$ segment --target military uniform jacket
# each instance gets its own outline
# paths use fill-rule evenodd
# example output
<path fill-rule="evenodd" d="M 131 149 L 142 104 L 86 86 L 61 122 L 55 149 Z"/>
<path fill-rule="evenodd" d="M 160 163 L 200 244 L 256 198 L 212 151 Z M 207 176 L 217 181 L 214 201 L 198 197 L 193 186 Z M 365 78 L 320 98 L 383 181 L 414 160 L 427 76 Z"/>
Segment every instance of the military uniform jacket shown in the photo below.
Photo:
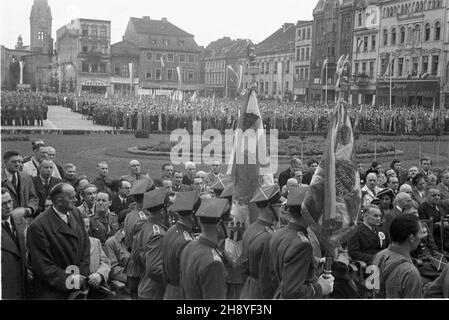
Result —
<path fill-rule="evenodd" d="M 137 236 L 143 224 L 137 222 L 142 221 L 146 221 L 149 214 L 148 212 L 142 209 L 136 208 L 127 215 L 125 219 L 124 226 L 125 235 L 124 244 L 126 249 L 131 253 L 126 270 L 127 277 L 140 277 L 143 272 L 143 266 L 138 263 L 138 259 L 137 240 Z M 133 247 L 134 243 L 136 245 Z"/>
<path fill-rule="evenodd" d="M 348 241 L 348 252 L 351 258 L 355 260 L 363 261 L 368 264 L 370 264 L 376 253 L 386 248 L 388 244 L 385 233 L 377 228 L 371 229 L 363 223 L 358 225 L 354 234 Z"/>
<path fill-rule="evenodd" d="M 105 216 L 101 216 L 97 213 L 93 216 L 89 218 L 90 222 L 89 235 L 100 240 L 103 245 L 106 241 L 106 240 L 115 234 L 119 228 L 118 223 L 118 219 L 117 215 L 109 211 Z"/>
<path fill-rule="evenodd" d="M 164 275 L 166 280 L 167 286 L 164 297 L 164 299 L 182 299 L 182 293 L 180 289 L 180 262 L 181 254 L 186 245 L 195 238 L 188 227 L 179 221 L 169 229 L 165 235 L 162 242 L 162 254 L 164 271 Z"/>
<path fill-rule="evenodd" d="M 163 299 L 166 285 L 164 277 L 162 254 L 162 241 L 167 229 L 162 220 L 156 219 L 150 216 L 148 220 L 144 222 L 138 222 L 143 224 L 137 238 L 137 249 L 139 257 L 139 261 L 144 265 L 144 271 L 138 287 L 138 296 L 142 299 Z"/>
<path fill-rule="evenodd" d="M 110 238 L 106 241 L 104 246 L 104 250 L 109 259 L 111 263 L 110 280 L 117 280 L 126 283 L 127 279 L 125 269 L 127 267 L 130 254 L 126 248 L 124 244 L 124 239 L 123 230 L 120 229 Z"/>
<path fill-rule="evenodd" d="M 270 274 L 269 261 L 270 257 L 269 252 L 269 243 L 274 231 L 273 230 L 270 223 L 259 219 L 255 223 L 251 224 L 245 232 L 242 241 L 242 261 L 244 272 L 248 276 L 247 278 L 241 294 L 241 299 L 272 299 L 274 294 L 275 289 L 271 281 Z"/>
<path fill-rule="evenodd" d="M 274 298 L 283 299 L 303 299 L 322 298 L 322 291 L 321 286 L 317 283 L 316 270 L 316 263 L 313 254 L 313 248 L 307 237 L 307 232 L 306 227 L 290 222 L 287 226 L 274 234 L 270 241 L 270 258 L 272 278 L 275 284 L 277 284 L 277 289 Z"/>
<path fill-rule="evenodd" d="M 225 269 L 222 259 L 218 253 L 216 248 L 216 244 L 200 236 L 198 240 L 191 241 L 184 249 L 181 255 L 180 266 L 180 285 L 185 299 L 226 299 L 226 292 Z"/>

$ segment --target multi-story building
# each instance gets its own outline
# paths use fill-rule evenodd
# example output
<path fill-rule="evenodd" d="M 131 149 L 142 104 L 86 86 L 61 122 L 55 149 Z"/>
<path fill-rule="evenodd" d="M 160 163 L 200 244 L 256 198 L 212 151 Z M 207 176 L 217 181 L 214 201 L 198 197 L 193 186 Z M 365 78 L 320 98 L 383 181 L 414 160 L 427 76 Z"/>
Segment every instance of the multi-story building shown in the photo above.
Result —
<path fill-rule="evenodd" d="M 292 63 L 295 57 L 295 46 L 296 28 L 294 23 L 284 23 L 282 27 L 263 41 L 256 45 L 255 49 L 256 59 L 256 64 L 259 68 L 259 72 L 256 76 L 256 81 L 258 93 L 266 98 L 286 99 L 293 100 L 293 72 Z M 243 87 L 248 89 L 251 84 L 253 76 L 248 73 L 249 62 L 247 62 L 244 68 Z"/>
<path fill-rule="evenodd" d="M 59 80 L 62 87 L 69 91 L 74 88 L 76 92 L 85 91 L 95 93 L 104 93 L 110 91 L 110 72 L 111 74 L 110 58 L 111 21 L 102 20 L 84 19 L 78 18 L 57 30 L 57 39 L 56 43 L 57 59 L 59 71 Z"/>
<path fill-rule="evenodd" d="M 336 68 L 338 60 L 342 55 L 349 55 L 350 60 L 352 53 L 352 46 L 355 0 L 319 0 L 313 12 L 314 18 L 312 44 L 311 77 L 311 92 L 313 101 L 325 101 L 327 96 L 328 103 L 334 101 L 336 95 L 335 88 L 335 84 L 337 79 L 336 72 Z M 347 99 L 347 90 L 343 88 Z"/>
<path fill-rule="evenodd" d="M 377 78 L 379 46 L 380 22 L 380 8 L 379 4 L 380 0 L 372 0 L 363 2 L 357 2 L 354 14 L 354 28 L 353 41 L 352 64 L 350 80 L 351 85 L 350 90 L 351 95 L 349 99 L 350 102 L 360 104 L 371 104 L 375 103 L 376 85 Z"/>
<path fill-rule="evenodd" d="M 129 41 L 124 40 L 122 41 L 111 45 L 111 67 L 112 71 L 111 78 L 111 90 L 113 94 L 132 95 L 139 91 L 139 76 L 138 69 L 140 61 L 139 59 L 140 53 L 139 48 Z"/>
<path fill-rule="evenodd" d="M 444 57 L 443 61 L 444 61 L 443 65 L 445 68 L 442 74 L 443 82 L 441 86 L 442 90 L 440 105 L 440 107 L 444 107 L 449 110 L 449 1 L 446 0 L 445 9 L 446 7 L 445 19 L 446 23 L 444 29 L 444 54 L 443 52 Z"/>
<path fill-rule="evenodd" d="M 53 39 L 51 38 L 52 30 L 52 19 L 51 10 L 47 0 L 34 0 L 31 11 L 30 18 L 30 46 L 24 46 L 22 37 L 19 35 L 15 49 L 9 49 L 1 45 L 1 87 L 5 89 L 16 89 L 20 81 L 20 70 L 19 61 L 23 61 L 23 84 L 22 88 L 39 89 L 39 90 L 50 89 L 52 78 L 57 79 L 52 71 L 54 54 L 53 49 Z"/>
<path fill-rule="evenodd" d="M 313 21 L 298 21 L 296 25 L 295 50 L 295 58 L 293 62 L 294 77 L 293 80 L 293 92 L 295 101 L 306 102 L 310 102 L 310 64 L 311 60 L 313 25 Z"/>
<path fill-rule="evenodd" d="M 204 68 L 205 72 L 204 79 L 205 96 L 228 97 L 232 98 L 238 95 L 239 70 L 243 67 L 247 59 L 247 49 L 250 41 L 240 39 L 232 40 L 229 37 L 225 37 L 209 44 L 204 51 Z"/>
<path fill-rule="evenodd" d="M 139 50 L 139 64 L 138 68 L 139 86 L 141 89 L 160 90 L 179 90 L 190 92 L 199 91 L 203 87 L 200 74 L 201 68 L 200 56 L 203 49 L 195 43 L 194 36 L 184 31 L 171 23 L 165 18 L 158 20 L 151 19 L 147 15 L 142 18 L 131 17 L 128 24 L 124 37 L 125 40 L 135 45 Z M 182 78 L 179 80 L 178 72 Z"/>
<path fill-rule="evenodd" d="M 380 27 L 381 37 L 379 53 L 380 62 L 378 67 L 379 77 L 377 83 L 377 101 L 381 104 L 386 105 L 393 104 L 410 106 L 415 105 L 420 105 L 428 107 L 438 107 L 447 94 L 444 75 L 447 61 L 447 53 L 445 45 L 445 38 L 444 30 L 448 23 L 447 0 L 428 0 L 424 1 L 402 0 L 383 0 L 381 4 L 381 23 Z"/>

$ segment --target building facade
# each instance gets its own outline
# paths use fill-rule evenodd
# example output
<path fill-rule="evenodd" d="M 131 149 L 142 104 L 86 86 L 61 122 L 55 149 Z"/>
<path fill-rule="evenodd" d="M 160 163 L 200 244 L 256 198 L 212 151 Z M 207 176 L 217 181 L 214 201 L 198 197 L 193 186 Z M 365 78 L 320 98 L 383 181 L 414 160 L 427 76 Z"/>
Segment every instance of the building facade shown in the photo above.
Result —
<path fill-rule="evenodd" d="M 374 104 L 376 97 L 376 90 L 378 71 L 378 66 L 380 23 L 380 11 L 379 0 L 370 0 L 372 1 L 361 2 L 357 2 L 354 14 L 354 25 L 353 44 L 352 61 L 350 81 L 350 96 L 349 101 L 358 104 Z"/>
<path fill-rule="evenodd" d="M 404 0 L 400 1 L 381 1 L 381 41 L 380 45 L 378 71 L 380 76 L 377 81 L 377 99 L 379 104 L 386 105 L 392 104 L 412 106 L 438 107 L 445 104 L 444 100 L 448 92 L 446 82 L 445 72 L 447 68 L 447 32 L 445 26 L 447 27 L 448 16 L 447 8 L 448 2 L 444 0 L 431 0 L 421 1 Z"/>
<path fill-rule="evenodd" d="M 54 61 L 53 40 L 51 36 L 52 30 L 52 19 L 51 10 L 48 4 L 47 0 L 34 0 L 30 15 L 30 46 L 24 46 L 22 37 L 19 35 L 15 49 L 10 49 L 4 46 L 0 47 L 1 55 L 1 85 L 2 89 L 10 89 L 15 90 L 19 87 L 34 90 L 50 90 L 52 86 L 58 86 L 54 84 L 57 77 L 52 71 Z M 20 87 L 20 61 L 23 61 L 23 85 Z"/>
<path fill-rule="evenodd" d="M 252 43 L 248 40 L 237 39 L 232 41 L 229 37 L 225 37 L 209 44 L 204 51 L 204 58 L 203 62 L 204 66 L 204 91 L 205 96 L 212 97 L 212 96 L 224 98 L 224 97 L 233 98 L 238 96 L 239 74 L 239 69 L 243 70 L 243 66 L 247 60 L 247 51 L 248 45 Z"/>
<path fill-rule="evenodd" d="M 131 42 L 125 40 L 111 45 L 111 67 L 112 71 L 111 78 L 111 91 L 113 94 L 130 95 L 134 95 L 139 89 L 139 78 L 138 67 L 140 62 L 139 59 L 139 49 Z"/>
<path fill-rule="evenodd" d="M 259 68 L 259 72 L 256 76 L 256 81 L 258 93 L 264 98 L 271 99 L 293 100 L 293 63 L 295 56 L 295 46 L 296 28 L 294 23 L 284 23 L 282 27 L 263 41 L 256 45 L 255 49 L 256 59 L 256 64 Z M 249 63 L 247 62 L 244 67 L 243 88 L 248 89 L 252 81 L 252 76 L 248 71 Z"/>
<path fill-rule="evenodd" d="M 200 91 L 203 87 L 200 73 L 201 69 L 201 64 L 200 57 L 203 49 L 196 44 L 194 36 L 182 30 L 168 21 L 165 17 L 160 20 L 151 19 L 147 15 L 142 18 L 131 17 L 128 24 L 124 37 L 125 40 L 135 45 L 139 50 L 139 64 L 138 66 L 139 88 L 146 90 L 180 90 L 189 92 Z"/>
<path fill-rule="evenodd" d="M 294 77 L 293 80 L 293 90 L 294 100 L 300 102 L 309 102 L 311 98 L 310 87 L 310 68 L 312 48 L 313 25 L 313 21 L 298 21 L 296 25 L 295 50 L 295 58 L 293 62 Z"/>
<path fill-rule="evenodd" d="M 61 91 L 67 91 L 99 93 L 105 93 L 110 91 L 111 60 L 110 55 L 111 22 L 104 20 L 82 19 L 76 19 L 57 30 L 57 34 L 56 49 L 59 75 L 59 79 L 61 86 Z"/>
<path fill-rule="evenodd" d="M 336 68 L 338 60 L 342 55 L 349 55 L 349 59 L 352 59 L 352 48 L 355 0 L 319 0 L 313 12 L 314 21 L 313 26 L 311 72 L 311 91 L 312 101 L 320 102 L 333 102 L 336 96 L 335 85 L 337 79 L 336 74 Z M 342 89 L 347 100 L 349 91 L 347 87 Z"/>

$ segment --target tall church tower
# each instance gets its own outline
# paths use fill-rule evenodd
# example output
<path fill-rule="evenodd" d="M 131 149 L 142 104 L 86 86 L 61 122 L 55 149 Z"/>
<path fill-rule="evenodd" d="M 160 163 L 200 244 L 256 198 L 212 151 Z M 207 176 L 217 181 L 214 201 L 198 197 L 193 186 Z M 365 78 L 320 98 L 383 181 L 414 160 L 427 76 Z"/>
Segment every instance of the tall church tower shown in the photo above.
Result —
<path fill-rule="evenodd" d="M 48 4 L 47 0 L 34 0 L 30 16 L 30 51 L 36 51 L 41 52 L 45 54 L 52 54 L 53 50 L 52 27 L 52 19 L 51 10 Z"/>

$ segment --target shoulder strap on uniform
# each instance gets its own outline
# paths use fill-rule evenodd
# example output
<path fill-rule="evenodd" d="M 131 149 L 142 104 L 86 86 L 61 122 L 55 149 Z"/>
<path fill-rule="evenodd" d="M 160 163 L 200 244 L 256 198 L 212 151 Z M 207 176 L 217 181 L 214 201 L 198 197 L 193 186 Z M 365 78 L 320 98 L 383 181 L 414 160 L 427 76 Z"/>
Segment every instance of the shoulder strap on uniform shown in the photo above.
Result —
<path fill-rule="evenodd" d="M 303 232 L 299 231 L 298 230 L 297 234 L 301 241 L 307 243 L 311 242 L 310 241 L 304 234 Z"/>
<path fill-rule="evenodd" d="M 214 261 L 218 261 L 222 262 L 222 260 L 220 256 L 216 250 L 215 249 L 211 249 L 212 254 L 213 258 Z"/>
<path fill-rule="evenodd" d="M 139 211 L 138 213 L 141 220 L 147 220 L 148 219 L 147 216 L 142 212 L 144 211 Z"/>
<path fill-rule="evenodd" d="M 161 232 L 159 226 L 157 224 L 153 224 L 153 232 L 155 235 L 159 235 Z"/>
<path fill-rule="evenodd" d="M 400 265 L 409 261 L 406 259 L 402 259 L 393 263 L 387 268 L 383 271 L 381 276 L 379 286 L 379 290 L 380 296 L 386 298 L 386 292 L 385 283 L 388 278 L 395 269 Z"/>
<path fill-rule="evenodd" d="M 193 238 L 192 235 L 188 232 L 187 231 L 183 231 L 183 235 L 186 241 L 190 241 L 194 239 Z"/>

